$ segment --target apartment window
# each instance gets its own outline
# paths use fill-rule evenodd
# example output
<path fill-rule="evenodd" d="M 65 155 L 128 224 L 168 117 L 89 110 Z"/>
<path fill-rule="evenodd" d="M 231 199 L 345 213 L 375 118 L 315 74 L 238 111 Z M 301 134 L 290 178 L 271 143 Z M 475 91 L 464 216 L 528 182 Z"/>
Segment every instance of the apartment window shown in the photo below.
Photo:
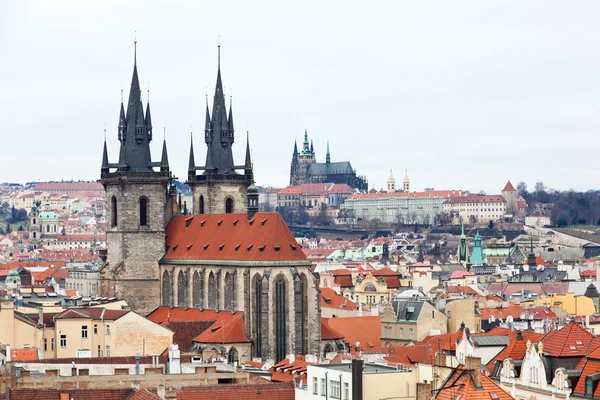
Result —
<path fill-rule="evenodd" d="M 106 335 L 110 335 L 110 325 L 106 325 Z"/>
<path fill-rule="evenodd" d="M 318 395 L 318 379 L 317 377 L 313 377 L 313 394 Z"/>
<path fill-rule="evenodd" d="M 326 390 L 326 380 L 323 378 L 321 378 L 321 396 L 325 396 Z"/>
<path fill-rule="evenodd" d="M 331 398 L 338 399 L 342 398 L 341 397 L 341 391 L 340 382 L 336 380 L 331 380 L 330 383 L 331 394 Z"/>
<path fill-rule="evenodd" d="M 62 348 L 66 348 L 67 346 L 67 339 L 66 335 L 61 335 L 60 338 L 60 347 Z"/>
<path fill-rule="evenodd" d="M 88 339 L 88 327 L 89 326 L 86 325 L 82 326 L 82 338 L 86 339 L 87 337 Z"/>
<path fill-rule="evenodd" d="M 98 345 L 97 348 L 97 357 L 101 357 L 101 345 Z"/>
<path fill-rule="evenodd" d="M 98 333 L 98 324 L 94 324 L 93 328 L 94 334 L 95 335 L 99 334 Z"/>
<path fill-rule="evenodd" d="M 54 338 L 51 338 L 51 351 L 54 351 L 55 346 L 54 345 Z"/>
<path fill-rule="evenodd" d="M 106 357 L 110 357 L 110 346 L 107 345 L 106 348 Z"/>
<path fill-rule="evenodd" d="M 400 338 L 403 339 L 404 337 L 404 335 L 403 328 L 400 328 Z"/>
<path fill-rule="evenodd" d="M 409 328 L 409 339 L 413 339 L 413 328 Z"/>
<path fill-rule="evenodd" d="M 350 400 L 349 387 L 349 383 L 345 382 L 347 383 L 344 383 L 344 400 Z"/>
<path fill-rule="evenodd" d="M 44 351 L 47 351 L 47 339 L 45 338 L 44 337 L 43 344 Z"/>

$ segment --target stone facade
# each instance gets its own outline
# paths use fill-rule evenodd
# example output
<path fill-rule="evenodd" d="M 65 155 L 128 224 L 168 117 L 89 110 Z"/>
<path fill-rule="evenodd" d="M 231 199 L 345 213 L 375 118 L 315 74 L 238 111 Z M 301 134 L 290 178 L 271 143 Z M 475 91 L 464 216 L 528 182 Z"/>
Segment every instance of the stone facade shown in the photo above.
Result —
<path fill-rule="evenodd" d="M 243 213 L 247 212 L 247 189 L 249 182 L 244 175 L 236 175 L 229 179 L 208 179 L 200 180 L 194 183 L 190 182 L 193 194 L 193 214 L 224 214 L 227 210 L 226 203 L 228 199 L 231 199 L 233 206 L 232 213 Z M 204 176 L 198 176 L 198 178 L 204 178 Z"/>
<path fill-rule="evenodd" d="M 158 262 L 164 253 L 165 243 L 165 228 L 168 212 L 167 186 L 169 178 L 167 172 L 134 173 L 117 172 L 103 176 L 101 181 L 105 188 L 108 207 L 107 214 L 107 236 L 108 258 L 100 273 L 99 292 L 103 297 L 123 297 L 134 311 L 145 314 L 159 306 L 160 280 Z M 141 198 L 146 200 L 147 210 L 146 225 L 141 225 L 140 204 Z"/>
<path fill-rule="evenodd" d="M 278 340 L 285 340 L 285 354 L 316 354 L 320 352 L 320 318 L 319 281 L 311 272 L 308 265 L 284 266 L 257 265 L 248 267 L 235 265 L 235 261 L 224 265 L 198 264 L 190 265 L 163 260 L 161 264 L 161 296 L 163 305 L 244 312 L 246 334 L 253 339 L 252 357 L 260 357 L 264 359 L 276 359 L 275 347 Z M 276 291 L 275 287 L 278 280 L 285 281 L 286 307 L 285 314 L 285 338 L 278 339 L 276 333 L 276 323 L 277 315 L 275 301 Z M 259 313 L 256 308 L 259 303 L 262 308 Z M 261 321 L 256 321 L 259 314 Z"/>

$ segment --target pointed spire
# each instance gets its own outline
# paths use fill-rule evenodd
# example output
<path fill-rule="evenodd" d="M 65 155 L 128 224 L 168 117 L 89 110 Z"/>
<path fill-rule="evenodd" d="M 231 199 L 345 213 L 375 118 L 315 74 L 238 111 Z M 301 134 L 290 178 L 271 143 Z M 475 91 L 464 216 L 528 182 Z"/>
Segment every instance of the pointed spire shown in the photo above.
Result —
<path fill-rule="evenodd" d="M 330 164 L 330 156 L 329 141 L 327 141 L 327 147 L 326 160 L 326 164 Z M 391 174 L 391 169 L 390 172 Z"/>
<path fill-rule="evenodd" d="M 191 175 L 193 173 L 195 176 L 195 161 L 194 157 L 193 140 L 193 135 L 191 131 L 190 133 L 190 149 L 189 162 L 188 171 Z"/>
<path fill-rule="evenodd" d="M 314 154 L 314 146 L 313 141 L 311 138 L 310 151 L 313 156 Z"/>
<path fill-rule="evenodd" d="M 138 65 L 137 64 L 137 31 L 135 31 L 134 36 L 134 66 Z"/>
<path fill-rule="evenodd" d="M 118 137 L 119 141 L 124 141 L 126 138 L 126 127 L 127 127 L 125 114 L 123 102 L 121 101 L 120 115 L 119 120 L 118 133 Z M 123 95 L 123 91 L 121 88 L 121 98 Z"/>
<path fill-rule="evenodd" d="M 162 153 L 161 161 L 161 165 L 160 167 L 161 171 L 169 171 L 169 165 L 167 152 L 166 139 L 166 125 L 164 128 L 164 135 Z"/>
<path fill-rule="evenodd" d="M 106 133 L 106 129 L 104 129 L 104 141 L 103 152 L 102 161 L 101 172 L 109 172 L 109 163 L 107 151 Z"/>
<path fill-rule="evenodd" d="M 146 128 L 148 135 L 148 141 L 152 140 L 152 126 L 150 109 L 149 96 L 150 91 L 149 89 L 147 90 L 148 96 L 145 121 Z"/>
<path fill-rule="evenodd" d="M 231 134 L 232 132 L 233 134 L 234 129 L 232 111 L 232 96 L 230 96 L 230 104 L 228 122 L 228 128 Z"/>
<path fill-rule="evenodd" d="M 245 164 L 245 168 L 248 172 L 249 169 L 250 171 L 252 170 L 252 166 L 250 150 L 249 139 L 249 132 L 247 132 L 247 144 L 246 149 Z"/>
<path fill-rule="evenodd" d="M 294 157 L 296 157 L 298 153 L 297 145 L 297 141 L 296 139 L 294 145 L 294 149 L 293 153 Z"/>
<path fill-rule="evenodd" d="M 302 153 L 304 154 L 308 154 L 310 151 L 309 142 L 308 140 L 307 129 L 305 128 L 304 140 L 303 145 L 303 149 Z"/>

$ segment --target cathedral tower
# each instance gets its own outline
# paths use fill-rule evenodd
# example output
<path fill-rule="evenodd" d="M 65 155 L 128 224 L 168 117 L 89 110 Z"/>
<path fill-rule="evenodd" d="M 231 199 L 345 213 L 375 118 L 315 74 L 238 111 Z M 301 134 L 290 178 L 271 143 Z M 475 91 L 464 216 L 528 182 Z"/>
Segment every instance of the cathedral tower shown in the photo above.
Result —
<path fill-rule="evenodd" d="M 393 176 L 392 171 L 390 168 L 390 173 L 387 182 L 387 193 L 394 193 L 395 191 L 395 179 Z"/>
<path fill-rule="evenodd" d="M 152 139 L 152 126 L 149 101 L 144 112 L 138 75 L 136 58 L 134 54 L 134 66 L 126 113 L 122 98 L 118 128 L 118 137 L 120 148 L 118 163 L 110 163 L 105 138 L 102 161 L 100 181 L 106 190 L 107 218 L 107 240 L 108 256 L 100 274 L 99 292 L 102 297 L 119 297 L 125 299 L 135 312 L 146 313 L 159 306 L 160 281 L 158 262 L 164 254 L 165 228 L 175 209 L 170 203 L 169 188 L 170 175 L 165 141 L 163 145 L 163 153 L 160 162 L 151 162 L 150 143 Z"/>
<path fill-rule="evenodd" d="M 207 148 L 206 162 L 204 166 L 196 166 L 194 157 L 193 140 L 191 145 L 188 172 L 188 183 L 191 187 L 193 192 L 193 214 L 243 213 L 247 212 L 247 189 L 252 180 L 252 168 L 249 145 L 247 143 L 245 165 L 236 166 L 233 159 L 232 146 L 235 140 L 231 98 L 228 116 L 226 108 L 222 84 L 220 66 L 220 43 L 218 49 L 218 67 L 216 87 L 213 100 L 212 115 L 209 111 L 207 99 L 204 137 Z M 203 171 L 199 176 L 196 171 Z M 236 173 L 240 169 L 244 173 Z"/>

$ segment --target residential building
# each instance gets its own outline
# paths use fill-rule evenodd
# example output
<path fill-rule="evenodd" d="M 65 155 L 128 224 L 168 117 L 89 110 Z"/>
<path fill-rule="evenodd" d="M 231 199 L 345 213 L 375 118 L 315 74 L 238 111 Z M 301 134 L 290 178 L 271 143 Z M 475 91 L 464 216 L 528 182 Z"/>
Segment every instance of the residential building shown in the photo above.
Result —
<path fill-rule="evenodd" d="M 296 399 L 300 400 L 319 399 L 327 398 L 332 399 L 349 400 L 353 399 L 353 390 L 362 390 L 362 398 L 367 399 L 402 398 L 415 399 L 418 374 L 416 368 L 391 367 L 379 364 L 365 363 L 361 360 L 352 360 L 352 363 L 332 364 L 316 364 L 307 366 L 307 386 L 296 390 Z"/>
<path fill-rule="evenodd" d="M 457 332 L 461 327 L 465 326 L 469 328 L 470 332 L 479 332 L 481 324 L 481 315 L 479 311 L 479 300 L 474 298 L 469 299 L 451 299 L 446 302 L 444 311 L 447 318 L 447 332 Z M 460 288 L 456 286 L 451 286 L 447 288 Z M 470 287 L 466 287 L 466 289 L 471 289 Z"/>
<path fill-rule="evenodd" d="M 487 222 L 492 221 L 497 221 L 501 220 L 506 212 L 506 200 L 500 195 L 488 195 L 470 194 L 466 196 L 449 197 L 444 203 L 443 210 L 446 214 L 453 215 L 453 223 L 457 224 L 462 223 Z"/>
<path fill-rule="evenodd" d="M 550 217 L 542 214 L 538 212 L 535 212 L 530 214 L 525 217 L 525 225 L 533 227 L 543 227 L 551 225 L 551 221 Z"/>
<path fill-rule="evenodd" d="M 413 342 L 420 341 L 429 335 L 442 334 L 447 333 L 447 318 L 445 314 L 436 309 L 433 305 L 426 301 L 420 300 L 415 301 L 411 300 L 394 300 L 385 306 L 381 319 L 381 339 L 384 346 L 395 345 L 403 345 Z"/>
<path fill-rule="evenodd" d="M 70 290 L 76 290 L 78 295 L 86 297 L 96 297 L 98 294 L 98 286 L 99 272 L 96 270 L 81 268 L 73 268 L 68 271 L 68 276 L 65 280 L 65 289 Z"/>
<path fill-rule="evenodd" d="M 458 191 L 428 190 L 430 191 L 416 192 L 375 193 L 355 194 L 349 197 L 340 208 L 346 209 L 351 211 L 356 219 L 367 221 L 377 219 L 385 223 L 395 223 L 402 222 L 408 224 L 418 223 L 421 224 L 433 224 L 436 217 L 444 211 L 444 203 L 448 198 L 466 195 L 466 192 Z"/>

